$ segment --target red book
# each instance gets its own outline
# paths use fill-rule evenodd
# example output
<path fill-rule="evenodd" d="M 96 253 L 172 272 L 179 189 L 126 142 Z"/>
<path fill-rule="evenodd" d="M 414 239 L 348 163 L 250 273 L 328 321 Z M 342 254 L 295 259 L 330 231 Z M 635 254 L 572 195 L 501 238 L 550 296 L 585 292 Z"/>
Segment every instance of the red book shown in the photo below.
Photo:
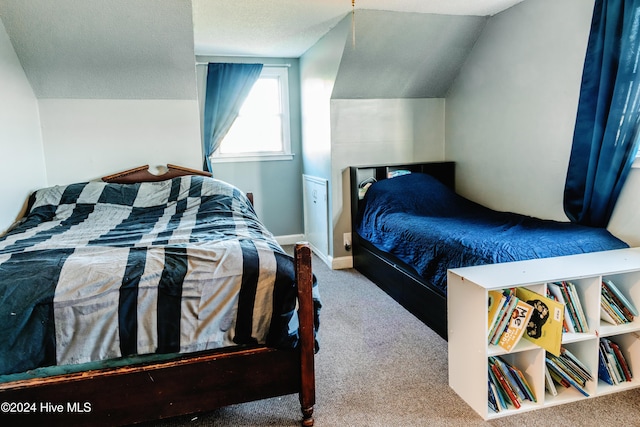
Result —
<path fill-rule="evenodd" d="M 609 345 L 612 349 L 618 362 L 621 367 L 625 377 L 628 382 L 632 381 L 632 376 L 631 372 L 621 351 L 619 346 L 615 342 L 609 341 Z"/>
<path fill-rule="evenodd" d="M 500 369 L 495 364 L 491 364 L 491 368 L 500 383 L 501 387 L 505 390 L 511 401 L 516 408 L 520 408 L 521 405 L 515 393 L 511 388 L 508 382 L 505 378 Z"/>

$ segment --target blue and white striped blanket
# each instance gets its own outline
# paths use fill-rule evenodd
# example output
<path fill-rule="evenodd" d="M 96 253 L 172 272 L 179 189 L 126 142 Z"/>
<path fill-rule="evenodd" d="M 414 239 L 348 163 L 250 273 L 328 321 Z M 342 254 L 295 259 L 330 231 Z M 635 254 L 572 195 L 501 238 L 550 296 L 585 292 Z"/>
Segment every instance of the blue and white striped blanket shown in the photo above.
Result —
<path fill-rule="evenodd" d="M 0 375 L 20 372 L 42 366 L 75 364 L 139 354 L 189 352 L 241 344 L 263 344 L 283 348 L 297 345 L 297 333 L 289 327 L 295 323 L 296 291 L 293 261 L 279 246 L 270 232 L 261 224 L 248 200 L 237 188 L 216 179 L 197 176 L 187 176 L 165 181 L 135 184 L 81 183 L 38 190 L 32 198 L 32 205 L 24 219 L 0 240 Z M 316 311 L 320 303 L 315 292 Z"/>

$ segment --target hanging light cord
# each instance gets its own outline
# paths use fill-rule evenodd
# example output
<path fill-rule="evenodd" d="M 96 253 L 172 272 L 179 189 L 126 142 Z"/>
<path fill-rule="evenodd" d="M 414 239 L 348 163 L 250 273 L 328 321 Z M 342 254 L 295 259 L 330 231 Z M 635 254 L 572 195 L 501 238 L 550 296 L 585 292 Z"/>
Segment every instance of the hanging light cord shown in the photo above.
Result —
<path fill-rule="evenodd" d="M 355 0 L 351 0 L 352 4 L 352 47 L 355 48 L 356 41 L 355 34 Z"/>

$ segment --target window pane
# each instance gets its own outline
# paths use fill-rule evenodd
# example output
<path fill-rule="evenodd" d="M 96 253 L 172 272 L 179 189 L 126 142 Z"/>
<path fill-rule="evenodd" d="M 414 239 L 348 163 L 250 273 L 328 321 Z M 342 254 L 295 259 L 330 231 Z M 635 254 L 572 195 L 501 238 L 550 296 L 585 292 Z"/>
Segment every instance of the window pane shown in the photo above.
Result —
<path fill-rule="evenodd" d="M 227 135 L 222 142 L 220 149 L 221 154 L 246 153 L 251 153 L 265 151 L 282 152 L 282 142 L 281 121 L 279 116 L 265 116 L 257 118 L 253 117 L 239 116 Z"/>
<path fill-rule="evenodd" d="M 236 157 L 259 157 L 264 155 L 266 159 L 275 159 L 271 156 L 291 156 L 290 148 L 288 92 L 288 71 L 286 67 L 264 67 L 260 76 L 251 89 L 231 128 L 221 143 L 220 147 L 213 153 L 212 160 L 227 161 Z"/>
<path fill-rule="evenodd" d="M 280 95 L 279 82 L 278 78 L 260 78 L 254 85 L 246 99 L 239 113 L 242 116 L 246 115 L 257 116 L 267 114 L 269 115 L 280 114 Z"/>

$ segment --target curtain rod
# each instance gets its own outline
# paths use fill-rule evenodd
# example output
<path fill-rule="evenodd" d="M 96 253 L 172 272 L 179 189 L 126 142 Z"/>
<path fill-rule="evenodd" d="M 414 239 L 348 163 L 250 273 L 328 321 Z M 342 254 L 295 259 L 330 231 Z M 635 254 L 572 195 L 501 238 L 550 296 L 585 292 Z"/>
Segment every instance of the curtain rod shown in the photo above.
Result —
<path fill-rule="evenodd" d="M 263 64 L 262 63 L 263 67 L 291 67 L 291 64 L 289 63 L 275 64 L 265 64 L 267 63 Z M 197 60 L 196 65 L 207 65 L 210 63 L 208 62 L 198 62 Z M 218 62 L 214 62 L 212 63 L 216 63 Z M 237 63 L 241 63 L 243 62 L 239 62 Z"/>

